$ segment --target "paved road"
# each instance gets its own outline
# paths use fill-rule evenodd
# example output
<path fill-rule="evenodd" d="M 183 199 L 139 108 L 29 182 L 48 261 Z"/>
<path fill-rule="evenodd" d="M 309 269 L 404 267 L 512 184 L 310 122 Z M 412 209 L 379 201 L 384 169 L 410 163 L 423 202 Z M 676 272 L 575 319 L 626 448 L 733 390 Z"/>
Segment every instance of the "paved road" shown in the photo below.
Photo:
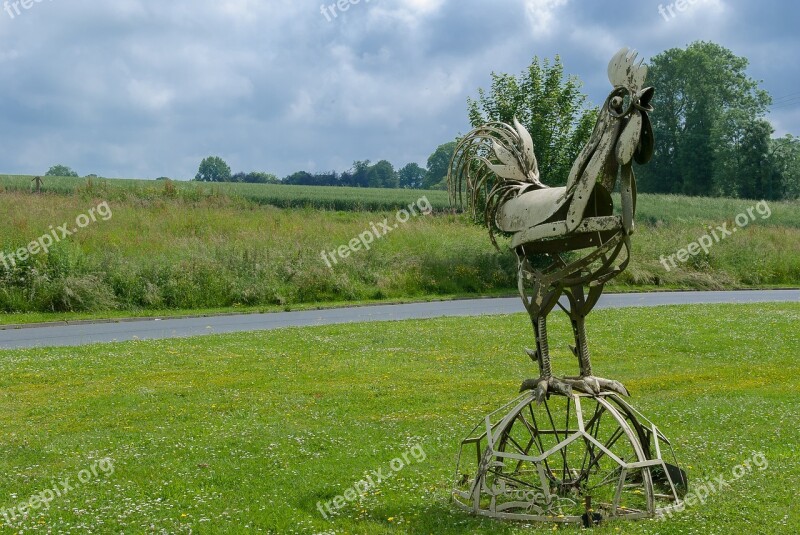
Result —
<path fill-rule="evenodd" d="M 334 324 L 433 318 L 518 313 L 524 310 L 519 298 L 500 298 L 392 305 L 366 306 L 352 308 L 198 318 L 129 321 L 125 322 L 75 325 L 63 325 L 7 330 L 0 330 L 0 349 L 10 349 L 51 346 L 75 346 L 97 343 L 121 341 L 176 338 L 225 333 L 243 332 L 283 328 Z M 789 302 L 800 302 L 800 290 L 777 290 L 771 291 L 647 293 L 643 294 L 605 294 L 596 308 L 651 307 L 665 305 L 688 304 Z"/>

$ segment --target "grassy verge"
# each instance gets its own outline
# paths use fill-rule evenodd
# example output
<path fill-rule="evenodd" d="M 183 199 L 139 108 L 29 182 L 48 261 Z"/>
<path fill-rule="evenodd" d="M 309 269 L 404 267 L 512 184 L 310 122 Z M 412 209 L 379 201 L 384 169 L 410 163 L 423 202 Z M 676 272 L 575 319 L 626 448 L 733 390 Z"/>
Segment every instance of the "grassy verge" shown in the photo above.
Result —
<path fill-rule="evenodd" d="M 179 318 L 184 317 L 271 313 L 310 310 L 319 310 L 339 308 L 386 305 L 467 299 L 475 299 L 476 295 L 440 295 L 414 298 L 400 298 L 377 300 L 328 302 L 322 303 L 300 303 L 293 305 L 285 305 L 215 308 L 188 310 L 147 310 L 91 312 L 25 313 L 12 313 L 0 314 L 0 326 L 13 326 L 46 323 L 64 323 L 84 321 L 119 321 L 131 319 L 166 318 Z M 517 297 L 505 292 L 488 292 L 480 298 L 507 297 Z"/>
<path fill-rule="evenodd" d="M 485 413 L 513 398 L 520 382 L 534 371 L 521 349 L 531 340 L 529 320 L 522 315 L 336 326 L 178 340 L 0 352 L 0 420 L 3 430 L 0 460 L 0 508 L 8 509 L 68 477 L 74 482 L 89 469 L 88 480 L 21 520 L 14 530 L 66 532 L 275 533 L 435 533 L 439 534 L 552 532 L 552 528 L 480 520 L 459 513 L 447 501 L 459 441 Z M 797 329 L 800 304 L 679 307 L 597 311 L 589 325 L 597 373 L 623 381 L 633 393 L 633 403 L 670 435 L 692 482 L 729 474 L 733 468 L 759 451 L 769 462 L 768 472 L 757 471 L 710 498 L 704 507 L 693 507 L 665 522 L 608 523 L 594 532 L 601 534 L 735 533 L 745 529 L 791 534 L 800 530 L 794 487 L 787 483 L 800 477 L 799 431 L 795 423 L 800 394 Z M 390 461 L 417 444 L 425 450 L 425 461 L 415 461 L 327 522 L 315 505 L 340 494 L 372 470 L 388 469 Z M 557 373 L 574 372 L 574 358 L 568 356 L 569 326 L 561 315 L 552 324 Z M 114 471 L 96 471 L 98 459 L 110 458 Z"/>

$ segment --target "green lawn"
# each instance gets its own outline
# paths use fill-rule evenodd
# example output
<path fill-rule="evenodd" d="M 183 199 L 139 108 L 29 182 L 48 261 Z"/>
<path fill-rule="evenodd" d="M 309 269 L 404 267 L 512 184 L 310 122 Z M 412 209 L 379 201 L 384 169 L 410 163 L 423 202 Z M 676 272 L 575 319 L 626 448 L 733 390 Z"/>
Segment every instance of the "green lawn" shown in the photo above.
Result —
<path fill-rule="evenodd" d="M 487 412 L 515 397 L 520 382 L 535 372 L 522 349 L 533 342 L 528 317 L 521 315 L 322 327 L 178 340 L 0 352 L 0 421 L 3 431 L 0 455 L 0 508 L 11 508 L 68 477 L 83 482 L 6 532 L 185 533 L 375 534 L 390 533 L 450 534 L 475 533 L 511 534 L 553 530 L 472 518 L 451 507 L 447 498 L 459 442 Z M 708 502 L 662 523 L 653 521 L 603 526 L 596 533 L 797 533 L 800 529 L 795 482 L 800 478 L 800 433 L 796 424 L 800 400 L 800 304 L 679 307 L 597 311 L 589 321 L 596 373 L 623 381 L 633 394 L 632 402 L 672 438 L 678 456 L 693 482 L 724 475 L 756 453 L 764 453 L 770 468 L 740 480 Z M 371 471 L 388 470 L 392 461 L 418 445 L 425 458 L 410 456 L 408 466 L 326 521 L 316 505 L 340 495 Z M 561 316 L 552 325 L 557 373 L 574 372 L 574 358 L 567 356 L 568 324 Z"/>

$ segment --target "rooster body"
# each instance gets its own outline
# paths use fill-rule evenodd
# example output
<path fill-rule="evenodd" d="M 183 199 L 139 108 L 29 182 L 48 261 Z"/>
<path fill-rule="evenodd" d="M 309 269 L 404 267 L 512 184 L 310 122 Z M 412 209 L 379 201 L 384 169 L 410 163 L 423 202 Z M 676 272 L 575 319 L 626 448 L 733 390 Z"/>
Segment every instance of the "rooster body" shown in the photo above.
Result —
<path fill-rule="evenodd" d="M 601 110 L 593 133 L 573 165 L 565 187 L 549 187 L 541 181 L 532 136 L 515 118 L 512 125 L 494 122 L 476 128 L 459 143 L 453 158 L 448 179 L 452 203 L 468 209 L 476 217 L 481 211 L 493 244 L 497 247 L 495 232 L 510 235 L 512 248 L 518 257 L 518 286 L 525 307 L 531 317 L 536 337 L 536 350 L 528 350 L 529 355 L 539 364 L 540 378 L 523 382 L 522 390 L 535 389 L 540 401 L 552 392 L 568 394 L 574 389 L 596 396 L 606 391 L 627 395 L 627 390 L 619 382 L 595 377 L 592 372 L 584 319 L 598 301 L 605 283 L 626 269 L 630 256 L 630 238 L 634 230 L 636 191 L 632 162 L 644 164 L 650 160 L 654 146 L 652 129 L 648 114 L 654 88 L 643 88 L 648 68 L 636 60 L 637 54 L 624 47 L 612 59 L 607 70 L 613 88 Z M 557 379 L 552 376 L 547 336 L 547 317 L 563 295 L 567 297 L 570 307 L 560 306 L 570 315 L 576 342 L 573 351 L 579 360 L 580 376 Z M 615 215 L 612 197 L 617 182 L 621 183 L 622 215 Z M 533 257 L 543 255 L 551 261 L 545 269 L 534 268 Z M 562 254 L 574 251 L 568 258 Z"/>

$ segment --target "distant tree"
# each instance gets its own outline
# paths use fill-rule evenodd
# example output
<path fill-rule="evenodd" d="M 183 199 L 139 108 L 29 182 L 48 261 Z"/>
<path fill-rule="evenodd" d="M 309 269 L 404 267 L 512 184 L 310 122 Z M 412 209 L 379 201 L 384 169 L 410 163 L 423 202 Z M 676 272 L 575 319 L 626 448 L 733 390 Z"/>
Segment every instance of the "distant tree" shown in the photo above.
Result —
<path fill-rule="evenodd" d="M 339 185 L 339 174 L 335 171 L 330 171 L 326 172 L 318 173 L 313 175 L 313 181 L 311 185 L 320 186 L 335 186 Z"/>
<path fill-rule="evenodd" d="M 657 193 L 680 193 L 692 195 L 708 195 L 716 192 L 735 191 L 751 191 L 751 186 L 724 184 L 720 182 L 745 176 L 735 173 L 728 158 L 746 158 L 748 165 L 755 165 L 766 156 L 763 152 L 756 157 L 750 149 L 744 154 L 743 147 L 734 145 L 755 134 L 755 129 L 763 129 L 764 125 L 757 123 L 764 115 L 771 100 L 768 94 L 759 88 L 759 83 L 747 75 L 748 60 L 719 45 L 708 42 L 695 42 L 685 49 L 673 48 L 653 57 L 650 63 L 648 83 L 657 89 L 652 104 L 656 110 L 651 116 L 656 142 L 656 149 L 652 162 L 637 171 L 641 191 Z M 757 144 L 764 150 L 762 138 Z M 751 130 L 746 137 L 745 130 Z"/>
<path fill-rule="evenodd" d="M 231 175 L 228 181 L 229 182 L 238 183 L 244 183 L 247 176 L 244 172 L 238 172 L 236 173 Z"/>
<path fill-rule="evenodd" d="M 450 162 L 456 147 L 457 143 L 454 141 L 439 146 L 435 152 L 430 156 L 427 162 L 428 171 L 421 186 L 425 189 L 443 189 L 445 184 Z"/>
<path fill-rule="evenodd" d="M 244 178 L 244 182 L 248 183 L 267 184 L 277 184 L 281 182 L 275 175 L 263 172 L 255 172 L 255 171 L 247 174 Z"/>
<path fill-rule="evenodd" d="M 770 160 L 771 174 L 766 188 L 767 198 L 786 199 L 790 200 L 800 198 L 800 138 L 789 135 L 782 138 L 770 140 Z"/>
<path fill-rule="evenodd" d="M 384 159 L 371 166 L 368 172 L 368 179 L 369 187 L 376 188 L 398 188 L 398 176 L 392 164 Z"/>
<path fill-rule="evenodd" d="M 285 178 L 281 183 L 288 185 L 326 186 L 335 186 L 339 185 L 339 175 L 334 171 L 312 174 L 304 171 L 300 171 Z M 272 182 L 273 179 L 277 181 L 273 175 L 265 175 L 270 181 L 265 183 L 279 183 L 277 182 Z"/>
<path fill-rule="evenodd" d="M 45 174 L 45 176 L 68 177 L 77 177 L 79 176 L 77 172 L 73 171 L 70 167 L 62 165 L 53 165 Z"/>
<path fill-rule="evenodd" d="M 156 181 L 165 181 L 170 180 L 170 178 L 165 176 L 164 176 L 156 178 Z"/>
<path fill-rule="evenodd" d="M 574 161 L 590 137 L 597 118 L 597 110 L 587 106 L 587 96 L 581 91 L 583 84 L 576 76 L 564 77 L 564 68 L 558 55 L 552 62 L 535 57 L 529 67 L 520 76 L 492 73 L 492 85 L 490 91 L 479 89 L 478 100 L 468 99 L 469 120 L 474 128 L 491 121 L 498 121 L 511 125 L 515 116 L 531 134 L 542 179 L 549 186 L 565 184 Z"/>
<path fill-rule="evenodd" d="M 427 171 L 416 163 L 409 163 L 398 171 L 398 184 L 400 188 L 409 189 L 418 189 L 422 187 Z"/>
<path fill-rule="evenodd" d="M 757 119 L 742 110 L 729 110 L 720 116 L 712 129 L 710 140 L 713 153 L 712 169 L 713 193 L 717 195 L 752 199 L 761 198 L 775 199 L 774 194 L 779 193 L 778 188 L 770 188 L 772 177 L 772 165 L 769 158 L 771 137 L 774 130 L 770 123 L 763 119 Z"/>
<path fill-rule="evenodd" d="M 369 187 L 369 171 L 372 163 L 368 160 L 363 161 L 356 161 L 353 163 L 353 167 L 349 173 L 351 177 L 351 186 L 358 187 Z"/>
<path fill-rule="evenodd" d="M 338 182 L 338 186 L 349 187 L 356 187 L 355 178 L 353 174 L 353 170 L 351 169 L 340 174 Z"/>
<path fill-rule="evenodd" d="M 199 170 L 195 178 L 196 181 L 209 182 L 228 182 L 231 178 L 231 169 L 225 161 L 219 157 L 212 156 L 204 159 L 199 166 Z"/>
<path fill-rule="evenodd" d="M 300 171 L 295 173 L 284 178 L 282 182 L 287 185 L 310 185 L 313 181 L 313 175 L 304 171 Z"/>

